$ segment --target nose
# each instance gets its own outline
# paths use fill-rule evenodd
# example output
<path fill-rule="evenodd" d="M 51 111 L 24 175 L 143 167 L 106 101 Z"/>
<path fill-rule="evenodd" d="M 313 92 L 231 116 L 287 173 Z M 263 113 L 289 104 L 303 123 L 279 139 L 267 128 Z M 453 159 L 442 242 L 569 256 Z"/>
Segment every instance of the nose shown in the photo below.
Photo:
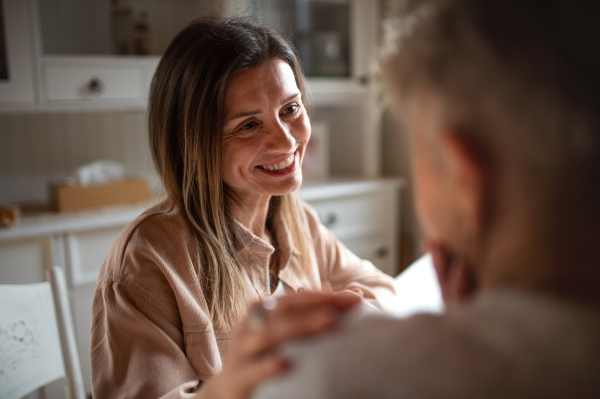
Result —
<path fill-rule="evenodd" d="M 296 144 L 296 139 L 292 134 L 289 126 L 287 126 L 279 121 L 266 133 L 267 139 L 267 143 L 266 148 L 267 152 L 277 153 L 281 152 L 282 153 L 291 152 L 294 148 Z"/>

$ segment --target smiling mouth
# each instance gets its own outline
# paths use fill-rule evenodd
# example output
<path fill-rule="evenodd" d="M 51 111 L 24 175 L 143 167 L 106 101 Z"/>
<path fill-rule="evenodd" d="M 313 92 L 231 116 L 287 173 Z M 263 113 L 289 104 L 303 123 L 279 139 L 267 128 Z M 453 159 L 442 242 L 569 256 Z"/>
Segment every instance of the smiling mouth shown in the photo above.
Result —
<path fill-rule="evenodd" d="M 275 171 L 278 170 L 282 170 L 286 168 L 291 165 L 294 161 L 295 155 L 295 153 L 283 161 L 276 163 L 271 164 L 259 165 L 258 168 L 262 168 L 262 169 Z"/>

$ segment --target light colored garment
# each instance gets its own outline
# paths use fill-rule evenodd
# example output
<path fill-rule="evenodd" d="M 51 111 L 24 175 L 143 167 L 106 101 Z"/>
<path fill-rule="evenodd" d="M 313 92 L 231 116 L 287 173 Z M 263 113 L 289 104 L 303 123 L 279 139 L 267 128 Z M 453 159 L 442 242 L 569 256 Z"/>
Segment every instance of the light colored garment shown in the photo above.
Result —
<path fill-rule="evenodd" d="M 228 333 L 213 328 L 198 276 L 203 266 L 198 263 L 199 256 L 197 239 L 188 228 L 179 209 L 167 200 L 149 209 L 124 229 L 114 244 L 101 270 L 94 296 L 92 312 L 91 351 L 92 384 L 93 396 L 99 398 L 135 397 L 144 398 L 155 398 L 168 393 L 168 397 L 185 397 L 187 392 L 193 392 L 201 380 L 205 380 L 221 370 L 223 361 L 227 354 L 230 337 Z M 393 279 L 376 269 L 370 262 L 361 260 L 344 247 L 319 221 L 315 211 L 306 204 L 303 209 L 308 229 L 312 238 L 314 261 L 311 271 L 304 269 L 287 227 L 282 219 L 275 217 L 273 227 L 278 245 L 279 277 L 285 292 L 294 292 L 300 289 L 330 292 L 349 290 L 359 293 L 371 303 L 381 309 L 390 310 L 394 302 Z M 244 246 L 239 255 L 247 266 L 244 270 L 244 280 L 248 304 L 270 295 L 268 261 L 275 248 L 241 226 L 244 234 L 241 238 Z"/>
<path fill-rule="evenodd" d="M 359 319 L 353 314 L 336 331 L 320 338 L 288 344 L 281 349 L 293 363 L 291 371 L 270 381 L 255 392 L 253 399 L 285 399 L 422 398 L 584 398 L 600 397 L 600 311 L 562 302 L 554 298 L 519 292 L 506 291 L 485 293 L 466 304 L 450 307 L 444 315 L 417 315 L 403 320 L 375 315 Z"/>

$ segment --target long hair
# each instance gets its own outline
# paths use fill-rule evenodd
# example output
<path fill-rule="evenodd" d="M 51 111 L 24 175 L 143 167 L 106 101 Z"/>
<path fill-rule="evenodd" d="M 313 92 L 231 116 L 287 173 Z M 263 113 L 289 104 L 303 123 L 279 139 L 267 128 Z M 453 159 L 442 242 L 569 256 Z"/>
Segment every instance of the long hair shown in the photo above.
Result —
<path fill-rule="evenodd" d="M 244 266 L 238 255 L 241 245 L 239 231 L 228 205 L 227 191 L 221 174 L 222 138 L 225 116 L 225 96 L 228 85 L 235 73 L 243 69 L 256 67 L 270 60 L 278 58 L 289 64 L 294 74 L 298 88 L 304 93 L 303 75 L 294 48 L 287 39 L 274 31 L 244 18 L 223 19 L 211 17 L 194 21 L 175 37 L 160 60 L 150 88 L 148 115 L 149 141 L 154 162 L 170 200 L 182 210 L 199 243 L 200 263 L 199 278 L 213 323 L 218 328 L 231 329 L 245 310 L 245 295 L 242 270 Z M 308 269 L 310 260 L 307 233 L 297 193 L 271 198 L 269 213 L 278 212 L 290 228 L 293 239 L 301 254 L 303 264 Z"/>

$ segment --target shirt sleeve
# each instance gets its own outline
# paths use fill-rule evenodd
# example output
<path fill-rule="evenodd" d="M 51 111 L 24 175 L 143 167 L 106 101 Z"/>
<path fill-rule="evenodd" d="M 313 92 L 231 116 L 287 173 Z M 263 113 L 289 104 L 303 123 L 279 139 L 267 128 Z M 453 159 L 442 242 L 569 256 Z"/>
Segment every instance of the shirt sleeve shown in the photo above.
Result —
<path fill-rule="evenodd" d="M 214 332 L 207 315 L 202 308 L 200 288 L 191 283 L 198 279 L 186 278 L 182 270 L 190 270 L 186 248 L 176 236 L 167 241 L 163 235 L 152 236 L 142 228 L 135 231 L 130 238 L 114 245 L 103 266 L 92 304 L 91 359 L 92 383 L 93 396 L 100 398 L 188 398 L 199 388 L 200 384 L 222 368 Z"/>
<path fill-rule="evenodd" d="M 107 284 L 96 292 L 93 303 L 93 322 L 91 355 L 92 361 L 92 384 L 94 397 L 113 397 L 142 398 L 160 397 L 168 392 L 168 398 L 185 398 L 187 393 L 192 393 L 199 384 L 199 377 L 187 358 L 183 349 L 183 335 L 177 328 L 176 318 L 154 305 L 119 281 Z"/>
<path fill-rule="evenodd" d="M 325 226 L 321 224 L 315 211 L 306 204 L 306 212 L 309 225 L 312 234 L 318 261 L 330 284 L 333 292 L 348 290 L 359 294 L 368 302 L 380 310 L 392 313 L 394 306 L 396 292 L 394 286 L 394 279 L 376 268 L 370 261 L 361 259 L 353 253 L 330 232 Z"/>

